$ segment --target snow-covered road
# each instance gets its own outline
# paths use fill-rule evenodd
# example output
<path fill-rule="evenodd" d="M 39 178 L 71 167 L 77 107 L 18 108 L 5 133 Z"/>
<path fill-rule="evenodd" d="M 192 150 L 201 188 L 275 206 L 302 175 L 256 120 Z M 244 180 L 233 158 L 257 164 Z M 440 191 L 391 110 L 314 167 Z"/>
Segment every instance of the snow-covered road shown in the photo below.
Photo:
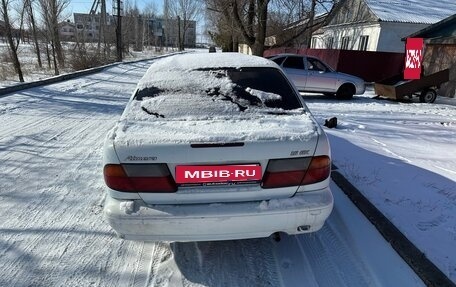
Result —
<path fill-rule="evenodd" d="M 268 238 L 236 241 L 188 243 L 148 243 L 119 240 L 103 220 L 101 211 L 104 197 L 104 185 L 101 172 L 101 149 L 104 136 L 118 118 L 137 82 L 151 62 L 117 65 L 97 74 L 56 84 L 23 91 L 0 99 L 0 247 L 0 286 L 419 286 L 424 285 L 336 186 L 332 185 L 336 201 L 335 209 L 324 228 L 319 233 L 297 236 L 284 236 L 279 243 Z"/>

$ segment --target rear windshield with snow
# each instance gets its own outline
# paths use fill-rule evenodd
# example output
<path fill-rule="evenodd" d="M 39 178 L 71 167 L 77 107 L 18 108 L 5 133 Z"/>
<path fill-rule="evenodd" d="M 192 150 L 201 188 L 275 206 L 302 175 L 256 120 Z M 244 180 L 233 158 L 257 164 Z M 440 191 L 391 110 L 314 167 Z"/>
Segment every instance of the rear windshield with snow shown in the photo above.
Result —
<path fill-rule="evenodd" d="M 215 69 L 203 69 L 187 71 L 178 70 L 155 73 L 149 84 L 138 91 L 134 99 L 141 102 L 141 108 L 144 112 L 156 117 L 169 118 L 192 116 L 216 117 L 230 114 L 269 113 L 279 114 L 291 112 L 291 110 L 304 112 L 295 92 L 281 73 L 276 68 L 217 68 Z"/>

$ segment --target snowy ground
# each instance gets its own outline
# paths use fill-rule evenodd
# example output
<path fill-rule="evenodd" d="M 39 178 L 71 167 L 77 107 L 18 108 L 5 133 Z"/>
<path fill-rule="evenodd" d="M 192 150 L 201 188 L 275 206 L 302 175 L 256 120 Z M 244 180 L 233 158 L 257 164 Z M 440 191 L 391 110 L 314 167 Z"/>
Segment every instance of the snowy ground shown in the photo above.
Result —
<path fill-rule="evenodd" d="M 0 217 L 0 286 L 177 286 L 377 286 L 423 286 L 420 281 L 336 186 L 332 184 L 336 202 L 335 209 L 324 228 L 316 234 L 285 237 L 279 243 L 266 239 L 217 242 L 156 244 L 118 240 L 101 216 L 104 185 L 101 174 L 101 148 L 105 134 L 118 118 L 136 83 L 148 67 L 148 62 L 115 66 L 100 73 L 56 84 L 23 91 L 0 99 Z M 403 104 L 373 100 L 366 95 L 351 102 L 341 102 L 322 97 L 308 97 L 309 106 L 320 120 L 332 116 L 338 116 L 340 125 L 337 130 L 329 130 L 336 165 L 454 281 L 455 255 L 451 245 L 455 240 L 454 212 L 455 198 L 455 154 L 450 145 L 456 129 L 456 107 L 451 100 L 433 105 Z M 415 151 L 401 147 L 403 142 L 414 146 Z M 420 147 L 431 140 L 436 148 Z M 406 129 L 410 125 L 418 130 Z M 434 223 L 436 217 L 443 218 Z"/>
<path fill-rule="evenodd" d="M 399 103 L 386 100 L 372 99 L 375 95 L 371 87 L 363 96 L 355 96 L 353 101 L 340 101 L 322 96 L 305 95 L 308 106 L 322 124 L 326 118 L 338 117 L 338 128 L 326 130 L 330 137 L 334 163 L 348 179 L 422 251 L 454 282 L 456 281 L 456 195 L 456 99 L 438 97 L 435 104 L 423 104 L 414 99 L 412 103 Z"/>
<path fill-rule="evenodd" d="M 41 47 L 41 56 L 43 67 L 39 68 L 34 46 L 31 44 L 21 43 L 17 51 L 25 82 L 29 82 L 47 78 L 54 76 L 54 68 L 49 68 L 44 48 L 45 47 Z M 7 43 L 0 42 L 0 88 L 18 84 L 20 84 L 17 74 L 15 73 L 13 65 L 9 55 Z M 128 53 L 124 53 L 124 61 L 131 61 L 141 59 L 148 59 L 154 56 L 175 52 L 176 52 L 176 48 L 171 48 L 160 50 L 153 47 L 149 47 L 140 52 L 136 52 L 132 50 Z M 67 55 L 66 59 L 67 63 L 65 68 L 60 69 L 60 74 L 72 73 L 72 69 L 69 62 L 73 48 L 73 43 L 63 43 L 63 46 L 66 51 Z M 91 45 L 96 45 L 96 43 Z"/>

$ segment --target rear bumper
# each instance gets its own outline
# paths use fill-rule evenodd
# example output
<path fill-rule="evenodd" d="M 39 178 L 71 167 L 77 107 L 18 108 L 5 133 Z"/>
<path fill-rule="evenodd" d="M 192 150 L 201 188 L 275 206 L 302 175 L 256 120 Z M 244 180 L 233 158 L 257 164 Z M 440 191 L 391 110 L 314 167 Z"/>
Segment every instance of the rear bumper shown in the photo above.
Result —
<path fill-rule="evenodd" d="M 300 193 L 291 198 L 252 202 L 172 205 L 147 205 L 141 200 L 118 200 L 107 195 L 104 210 L 105 218 L 121 238 L 133 240 L 156 241 L 200 241 L 223 240 L 253 238 L 266 237 L 275 232 L 284 232 L 291 234 L 314 232 L 320 229 L 331 212 L 333 207 L 333 198 L 329 188 L 320 191 Z"/>

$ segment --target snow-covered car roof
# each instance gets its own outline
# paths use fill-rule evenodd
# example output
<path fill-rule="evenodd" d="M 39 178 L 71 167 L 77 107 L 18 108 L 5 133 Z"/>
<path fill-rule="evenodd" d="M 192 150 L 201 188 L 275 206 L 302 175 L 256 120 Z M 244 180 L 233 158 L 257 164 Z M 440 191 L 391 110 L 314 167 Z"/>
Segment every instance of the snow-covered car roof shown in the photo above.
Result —
<path fill-rule="evenodd" d="M 263 67 L 274 66 L 266 58 L 238 53 L 185 53 L 187 54 L 176 55 L 172 57 L 168 57 L 156 62 L 160 67 L 167 66 L 182 69 L 191 69 L 209 67 L 230 67 L 234 68 L 249 67 Z"/>
<path fill-rule="evenodd" d="M 139 89 L 150 87 L 158 80 L 157 76 L 158 74 L 170 76 L 174 73 L 182 73 L 182 71 L 191 71 L 197 69 L 202 69 L 209 68 L 213 69 L 220 68 L 235 68 L 258 67 L 272 67 L 277 68 L 278 66 L 273 62 L 261 57 L 247 55 L 239 53 L 188 53 L 164 58 L 153 63 L 138 84 Z"/>

